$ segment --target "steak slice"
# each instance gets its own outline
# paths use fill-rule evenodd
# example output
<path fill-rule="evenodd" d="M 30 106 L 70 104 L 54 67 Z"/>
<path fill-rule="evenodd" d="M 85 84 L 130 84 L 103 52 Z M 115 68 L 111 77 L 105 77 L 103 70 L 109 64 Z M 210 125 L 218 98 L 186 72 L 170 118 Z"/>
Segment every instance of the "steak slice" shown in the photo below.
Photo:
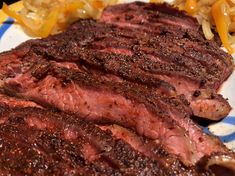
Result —
<path fill-rule="evenodd" d="M 234 168 L 225 167 L 221 165 L 220 161 L 224 160 L 225 161 L 227 157 L 232 157 L 230 156 L 225 156 L 221 155 L 218 159 L 218 154 L 217 156 L 213 155 L 212 156 L 203 158 L 196 166 L 189 168 L 185 167 L 182 163 L 178 161 L 176 157 L 173 156 L 168 154 L 164 149 L 154 141 L 138 136 L 135 132 L 132 131 L 117 125 L 106 125 L 104 126 L 99 126 L 99 127 L 104 130 L 108 130 L 107 129 L 111 131 L 113 136 L 122 139 L 128 143 L 134 148 L 138 151 L 142 153 L 147 156 L 150 156 L 154 158 L 162 164 L 169 170 L 173 170 L 176 176 L 177 175 L 194 175 L 196 171 L 199 175 L 214 175 L 218 176 L 223 175 L 228 175 L 226 176 L 234 175 Z M 205 166 L 207 167 L 208 171 L 205 171 Z"/>
<path fill-rule="evenodd" d="M 174 8 L 166 3 L 160 4 L 154 3 L 134 2 L 132 3 L 120 4 L 106 8 L 102 15 L 101 20 L 104 20 L 105 22 L 112 23 L 116 22 L 120 23 L 122 22 L 127 24 L 124 26 L 129 26 L 131 22 L 139 26 L 143 24 L 145 24 L 145 22 L 152 22 L 154 26 L 155 24 L 160 26 L 162 23 L 168 26 L 168 25 L 178 27 L 185 29 L 188 29 L 192 31 L 199 31 L 200 26 L 198 24 L 196 19 L 190 16 L 184 12 L 180 11 L 176 8 Z M 141 11 L 141 15 L 137 15 L 139 11 L 140 13 Z"/>
<path fill-rule="evenodd" d="M 101 162 L 92 164 L 88 161 L 86 161 L 78 147 L 70 142 L 64 140 L 58 132 L 59 130 L 54 131 L 42 129 L 48 127 L 41 122 L 41 116 L 47 114 L 44 112 L 43 114 L 35 109 L 30 109 L 18 108 L 18 110 L 9 109 L 5 107 L 1 107 L 1 121 L 0 140 L 2 153 L 0 159 L 1 166 L 0 167 L 1 173 L 15 175 L 65 175 L 75 175 L 79 174 L 84 175 L 102 174 L 107 175 L 121 175 L 121 174 Z M 30 118 L 34 119 L 34 124 L 38 126 L 33 128 L 32 122 L 30 125 Z M 53 115 L 49 113 L 48 115 Z"/>
<path fill-rule="evenodd" d="M 193 165 L 203 157 L 218 152 L 224 154 L 229 152 L 218 139 L 203 133 L 201 129 L 194 124 L 190 118 L 191 112 L 187 107 L 184 101 L 176 97 L 171 97 L 160 94 L 156 94 L 155 90 L 123 80 L 124 81 L 118 81 L 114 79 L 110 80 L 97 74 L 92 74 L 78 67 L 75 69 L 69 69 L 55 62 L 49 62 L 45 60 L 40 60 L 26 73 L 17 75 L 15 78 L 8 78 L 5 83 L 5 88 L 18 96 L 35 101 L 45 106 L 49 105 L 70 113 L 75 113 L 84 118 L 97 123 L 116 123 L 135 130 L 137 133 L 151 139 L 159 141 L 165 150 L 172 154 L 178 155 L 185 165 Z"/>
<path fill-rule="evenodd" d="M 116 75 L 132 81 L 154 87 L 158 90 L 160 85 L 164 84 L 169 88 L 173 86 L 172 90 L 176 89 L 177 95 L 184 94 L 187 100 L 191 103 L 191 107 L 195 116 L 206 118 L 213 120 L 219 120 L 224 117 L 230 112 L 231 108 L 227 101 L 210 89 L 218 89 L 221 84 L 231 73 L 233 69 L 231 60 L 231 56 L 220 50 L 215 42 L 205 40 L 200 32 L 199 27 L 194 18 L 190 17 L 183 13 L 165 4 L 158 5 L 141 3 L 132 3 L 106 8 L 100 21 L 105 21 L 105 23 L 88 20 L 82 20 L 72 25 L 68 31 L 62 34 L 41 40 L 34 40 L 20 46 L 19 49 L 13 51 L 12 59 L 17 57 L 17 52 L 22 55 L 25 51 L 29 51 L 57 61 L 82 62 Z M 9 71 L 8 76 L 13 74 L 22 68 L 15 68 L 15 60 L 9 66 L 13 71 Z M 131 27 L 131 24 L 148 27 L 142 30 Z M 170 18 L 181 24 L 175 29 L 177 25 L 169 23 Z M 195 99 L 194 96 L 195 92 L 204 92 L 203 95 Z M 194 26 L 194 30 L 189 29 L 179 26 Z M 127 16 L 135 16 L 128 20 Z M 178 17 L 185 17 L 184 21 Z M 123 26 L 123 22 L 130 25 Z M 2 61 L 2 65 L 9 64 Z M 7 68 L 2 66 L 4 71 Z M 139 24 L 141 20 L 144 24 Z M 138 17 L 137 13 L 142 15 Z M 20 49 L 25 46 L 26 49 Z M 2 55 L 3 58 L 8 55 Z M 109 13 L 114 10 L 113 14 Z M 28 57 L 29 61 L 32 58 Z"/>
<path fill-rule="evenodd" d="M 210 92 L 214 91 L 209 89 L 217 89 L 232 71 L 231 57 L 222 52 L 215 43 L 204 40 L 199 42 L 184 38 L 180 39 L 174 33 L 170 34 L 160 35 L 161 32 L 155 33 L 126 28 L 100 23 L 90 20 L 86 20 L 78 22 L 71 27 L 69 31 L 63 34 L 45 39 L 33 45 L 32 49 L 35 54 L 45 56 L 53 60 L 62 61 L 81 62 L 117 75 L 129 80 L 150 86 L 158 88 L 160 82 L 167 83 L 174 86 L 178 94 L 184 94 L 189 102 L 192 102 L 192 108 L 195 116 L 199 116 L 213 120 L 218 120 L 226 116 L 231 109 L 227 101 L 219 96 L 215 96 L 211 98 L 210 93 L 199 100 L 201 101 L 194 101 L 193 95 L 195 91 Z M 206 113 L 208 108 L 214 112 Z M 206 109 L 199 109 L 204 106 Z M 215 107 L 224 107 L 222 108 L 213 108 Z M 207 90 L 197 90 L 199 89 L 205 89 Z"/>
<path fill-rule="evenodd" d="M 0 140 L 2 152 L 0 158 L 0 170 L 4 173 L 16 175 L 89 175 L 159 175 L 163 176 L 172 174 L 166 170 L 160 168 L 157 162 L 141 154 L 133 149 L 122 140 L 112 138 L 109 132 L 103 131 L 96 127 L 92 124 L 82 120 L 78 117 L 71 116 L 66 114 L 53 112 L 48 110 L 44 110 L 36 108 L 9 108 L 3 105 L 1 108 Z"/>
<path fill-rule="evenodd" d="M 150 91 L 142 86 L 133 85 L 133 83 L 123 82 L 117 83 L 113 81 L 101 80 L 99 76 L 92 75 L 85 72 L 77 71 L 73 72 L 63 67 L 57 67 L 56 65 L 45 62 L 34 66 L 29 73 L 21 74 L 17 77 L 13 78 L 9 78 L 6 82 L 6 88 L 16 94 L 35 101 L 42 104 L 53 106 L 64 111 L 79 114 L 85 118 L 103 123 L 109 122 L 111 123 L 115 122 L 123 124 L 125 123 L 128 127 L 133 128 L 138 131 L 139 134 L 154 138 L 159 137 L 162 135 L 173 136 L 171 132 L 180 134 L 179 140 L 175 140 L 183 147 L 174 149 L 174 146 L 166 145 L 170 149 L 178 153 L 182 153 L 186 159 L 191 158 L 191 151 L 189 152 L 190 147 L 185 147 L 190 144 L 184 136 L 184 132 L 179 128 L 175 124 L 169 117 L 163 120 L 161 116 L 164 115 L 169 116 L 167 113 L 162 111 L 160 106 L 157 109 L 157 104 L 153 106 L 151 103 L 152 95 L 147 92 Z M 160 122 L 152 116 L 150 112 L 146 108 L 143 104 L 146 100 L 149 96 L 150 101 L 148 106 L 153 108 Z M 155 97 L 160 101 L 164 101 L 165 97 Z M 168 139 L 173 142 L 175 137 Z M 166 131 L 160 129 L 166 127 Z M 45 71 L 45 68 L 50 69 Z M 49 64 L 48 67 L 44 65 Z M 181 152 L 176 150 L 183 150 Z M 162 132 L 167 134 L 161 134 Z M 135 102 L 137 99 L 138 103 Z"/>
<path fill-rule="evenodd" d="M 129 144 L 136 150 L 142 153 L 146 156 L 153 158 L 163 165 L 163 167 L 169 170 L 177 175 L 195 175 L 200 174 L 198 175 L 205 174 L 209 174 L 209 172 L 203 171 L 203 173 L 200 173 L 194 169 L 196 169 L 196 167 L 190 167 L 192 168 L 185 167 L 185 165 L 181 162 L 175 156 L 171 155 L 167 152 L 155 141 L 147 139 L 137 135 L 135 132 L 114 124 L 115 125 L 99 125 L 99 127 L 103 130 L 107 130 L 111 131 L 113 136 L 119 139 L 121 139 L 125 141 Z"/>
<path fill-rule="evenodd" d="M 1 164 L 0 169 L 2 174 L 23 175 L 37 175 L 39 174 L 48 175 L 111 175 L 115 176 L 122 175 L 140 175 L 145 174 L 165 176 L 176 175 L 184 176 L 189 175 L 195 176 L 199 175 L 204 176 L 213 174 L 205 170 L 203 165 L 200 171 L 197 167 L 187 168 L 183 165 L 174 157 L 168 155 L 165 151 L 161 149 L 161 146 L 155 145 L 147 139 L 136 136 L 136 134 L 115 125 L 107 127 L 101 126 L 98 128 L 94 125 L 88 122 L 82 120 L 78 117 L 36 108 L 10 108 L 7 106 L 0 106 L 0 141 L 2 152 L 0 159 Z M 133 147 L 148 157 L 145 157 L 128 146 L 122 139 L 128 143 Z M 110 129 L 116 138 L 115 140 L 110 134 Z M 132 158 L 135 157 L 134 162 L 132 166 Z M 159 156 L 163 157 L 159 160 L 156 160 Z M 218 168 L 219 174 L 222 170 Z M 136 173 L 135 169 L 139 170 Z"/>
<path fill-rule="evenodd" d="M 221 50 L 217 51 L 218 47 L 214 41 L 209 41 L 204 39 L 202 31 L 199 26 L 195 18 L 188 15 L 184 12 L 173 8 L 167 4 L 158 4 L 138 2 L 133 2 L 135 3 L 123 4 L 109 7 L 104 11 L 100 20 L 106 23 L 116 24 L 117 25 L 122 26 L 122 22 L 127 23 L 126 28 L 130 28 L 131 24 L 136 24 L 140 27 L 144 26 L 151 26 L 147 28 L 150 36 L 152 34 L 159 35 L 152 40 L 153 42 L 158 37 L 164 36 L 162 37 L 166 38 L 166 46 L 167 48 L 171 47 L 175 49 L 178 48 L 176 53 L 181 54 L 179 48 L 183 49 L 187 53 L 188 59 L 192 59 L 191 57 L 198 57 L 193 59 L 200 59 L 199 61 L 209 65 L 210 67 L 213 62 L 217 67 L 220 65 L 226 70 L 223 75 L 220 75 L 222 80 L 231 74 L 231 72 L 233 69 L 232 65 L 231 56 L 230 56 Z M 211 55 L 213 59 L 205 58 Z M 127 16 L 131 16 L 134 18 L 127 18 Z M 199 57 L 195 56 L 199 53 Z M 180 26 L 176 29 L 175 26 Z M 173 33 L 172 28 L 175 28 Z M 160 28 L 163 26 L 164 30 Z M 174 42 L 174 45 L 170 44 Z M 193 33 L 196 37 L 191 34 Z M 190 32 L 187 34 L 188 30 Z"/>

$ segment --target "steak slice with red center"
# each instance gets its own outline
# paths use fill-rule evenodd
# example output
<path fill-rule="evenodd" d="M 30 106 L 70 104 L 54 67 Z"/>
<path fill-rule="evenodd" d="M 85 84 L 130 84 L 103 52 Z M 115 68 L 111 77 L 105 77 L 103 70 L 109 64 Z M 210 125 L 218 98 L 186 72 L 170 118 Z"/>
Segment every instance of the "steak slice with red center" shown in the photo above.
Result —
<path fill-rule="evenodd" d="M 231 108 L 225 99 L 215 97 L 211 98 L 210 94 L 201 98 L 201 101 L 194 101 L 192 95 L 199 89 L 207 89 L 205 90 L 198 90 L 204 92 L 214 92 L 208 89 L 213 89 L 217 90 L 222 83 L 231 73 L 233 68 L 230 56 L 225 54 L 213 41 L 209 42 L 205 40 L 199 41 L 193 41 L 188 38 L 180 38 L 173 33 L 161 35 L 158 33 L 142 31 L 101 23 L 90 20 L 84 21 L 80 21 L 73 25 L 66 33 L 43 40 L 32 46 L 32 51 L 39 55 L 41 55 L 50 59 L 60 61 L 67 61 L 87 64 L 132 81 L 158 88 L 159 82 L 164 82 L 172 85 L 175 87 L 177 94 L 184 94 L 189 102 L 192 102 L 192 107 L 194 115 L 213 120 L 218 120 L 224 117 L 230 112 Z M 213 112 L 207 114 L 207 109 Z M 205 109 L 200 110 L 200 107 L 205 107 Z M 224 107 L 222 108 L 213 108 L 215 107 Z"/>
<path fill-rule="evenodd" d="M 138 134 L 155 140 L 159 140 L 165 150 L 180 157 L 184 164 L 189 165 L 194 165 L 202 157 L 216 152 L 227 153 L 228 151 L 219 140 L 211 136 L 204 134 L 200 128 L 194 124 L 190 118 L 191 112 L 185 103 L 184 100 L 176 96 L 167 96 L 163 94 L 156 94 L 155 89 L 151 89 L 141 85 L 119 79 L 108 79 L 100 75 L 98 71 L 91 74 L 92 70 L 85 71 L 82 66 L 68 69 L 67 67 L 55 62 L 50 62 L 42 59 L 37 63 L 26 73 L 17 75 L 15 78 L 8 78 L 5 83 L 5 88 L 9 91 L 18 96 L 35 101 L 45 106 L 49 105 L 64 111 L 77 114 L 84 118 L 97 123 L 116 123 L 135 130 Z"/>
<path fill-rule="evenodd" d="M 15 175 L 98 175 L 111 175 L 115 176 L 122 175 L 158 175 L 165 176 L 174 174 L 160 167 L 157 162 L 137 152 L 126 143 L 120 139 L 116 139 L 111 136 L 109 132 L 101 130 L 93 124 L 82 120 L 78 117 L 71 116 L 63 113 L 58 113 L 46 110 L 35 108 L 10 108 L 6 106 L 1 106 L 0 115 L 1 122 L 0 125 L 0 145 L 1 143 L 0 169 L 1 173 L 5 173 Z"/>

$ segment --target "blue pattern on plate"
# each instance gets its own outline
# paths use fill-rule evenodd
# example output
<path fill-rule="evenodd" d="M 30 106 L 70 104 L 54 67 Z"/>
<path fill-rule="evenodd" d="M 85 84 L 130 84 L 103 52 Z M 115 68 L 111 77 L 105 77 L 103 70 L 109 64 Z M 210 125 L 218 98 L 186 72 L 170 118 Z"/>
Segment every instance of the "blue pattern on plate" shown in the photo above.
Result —
<path fill-rule="evenodd" d="M 223 143 L 227 143 L 231 142 L 235 140 L 235 130 L 234 131 L 228 134 L 222 135 L 216 135 Z M 217 123 L 220 123 L 232 125 L 234 126 L 234 130 L 235 128 L 235 116 L 228 116 L 220 122 Z M 210 131 L 208 127 L 203 127 L 203 131 L 206 133 L 210 135 L 214 135 L 215 137 L 215 134 L 214 134 Z"/>
<path fill-rule="evenodd" d="M 231 133 L 226 135 L 221 135 L 217 136 L 224 142 L 227 143 L 235 140 L 235 131 Z M 228 116 L 227 118 L 223 119 L 223 121 L 221 123 L 229 124 L 234 126 L 235 128 L 235 116 Z"/>
<path fill-rule="evenodd" d="M 203 131 L 207 134 L 215 136 L 214 135 L 211 131 L 210 131 L 208 127 L 202 127 Z"/>
<path fill-rule="evenodd" d="M 3 23 L 0 27 L 0 39 L 1 39 L 3 35 L 11 26 L 14 22 L 14 19 L 13 19 L 9 17 L 8 17 L 6 21 L 4 22 Z"/>
<path fill-rule="evenodd" d="M 222 123 L 230 124 L 235 126 L 235 116 L 230 116 L 226 117 L 225 119 L 223 119 Z"/>
<path fill-rule="evenodd" d="M 226 143 L 231 142 L 235 140 L 235 132 L 232 133 L 227 135 L 221 136 L 216 136 L 220 138 L 222 142 Z"/>

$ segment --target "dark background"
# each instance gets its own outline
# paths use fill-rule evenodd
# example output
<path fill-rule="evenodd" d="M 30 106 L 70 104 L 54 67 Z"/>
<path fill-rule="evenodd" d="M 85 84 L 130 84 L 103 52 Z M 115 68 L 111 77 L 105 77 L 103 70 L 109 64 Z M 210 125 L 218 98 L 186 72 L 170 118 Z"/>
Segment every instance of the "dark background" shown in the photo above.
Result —
<path fill-rule="evenodd" d="M 5 3 L 9 4 L 19 1 L 17 0 L 2 0 L 4 1 L 0 0 L 0 8 L 2 8 L 2 3 L 5 2 Z"/>

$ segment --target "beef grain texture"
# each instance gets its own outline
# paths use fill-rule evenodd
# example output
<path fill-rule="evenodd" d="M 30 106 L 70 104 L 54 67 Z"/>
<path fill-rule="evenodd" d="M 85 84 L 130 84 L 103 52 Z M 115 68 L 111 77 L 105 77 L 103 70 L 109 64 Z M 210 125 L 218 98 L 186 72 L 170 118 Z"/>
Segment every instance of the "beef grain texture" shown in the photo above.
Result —
<path fill-rule="evenodd" d="M 41 40 L 35 41 L 31 49 L 32 52 L 50 59 L 62 62 L 81 62 L 116 75 L 134 82 L 158 88 L 160 84 L 164 84 L 169 87 L 173 87 L 178 95 L 183 94 L 189 102 L 195 116 L 206 118 L 213 120 L 219 120 L 224 117 L 230 112 L 231 108 L 225 99 L 220 95 L 216 95 L 216 91 L 232 72 L 233 68 L 232 60 L 231 56 L 222 51 L 214 41 L 205 40 L 198 24 L 194 18 L 188 16 L 184 13 L 176 10 L 165 4 L 158 5 L 141 3 L 130 3 L 132 4 L 119 5 L 107 8 L 98 22 L 91 20 L 81 20 L 71 26 L 67 32 Z M 203 92 L 203 96 L 194 97 L 195 92 Z"/>
<path fill-rule="evenodd" d="M 220 119 L 228 114 L 231 108 L 226 100 L 215 92 L 232 72 L 232 66 L 231 57 L 221 50 L 216 42 L 205 40 L 199 26 L 194 18 L 165 4 L 147 4 L 138 2 L 114 6 L 106 9 L 99 21 L 91 20 L 81 20 L 72 25 L 66 32 L 43 39 L 30 40 L 10 51 L 0 54 L 0 69 L 1 89 L 13 97 L 0 96 L 3 105 L 8 104 L 11 108 L 3 106 L 0 132 L 8 145 L 3 153 L 3 159 L 8 157 L 12 164 L 10 168 L 6 166 L 0 170 L 4 173 L 20 173 L 29 174 L 33 172 L 47 176 L 51 173 L 68 175 L 73 174 L 92 175 L 209 175 L 220 173 L 222 167 L 233 172 L 234 168 L 234 153 L 228 150 L 217 138 L 205 134 L 190 118 L 193 114 L 205 118 L 216 120 Z M 71 116 L 61 113 L 45 112 L 44 108 L 52 108 L 75 115 Z M 111 127 L 103 127 L 104 124 L 117 124 L 127 128 L 127 131 Z M 27 154 L 26 148 L 35 144 L 40 148 L 31 148 Z M 95 122 L 99 127 L 92 125 L 79 119 Z M 21 169 L 17 161 L 22 159 L 23 164 Z M 13 152 L 17 152 L 17 157 L 13 158 Z M 40 161 L 39 166 L 31 164 Z M 205 172 L 205 165 L 211 171 Z M 15 135 L 20 132 L 23 137 Z M 119 134 L 124 132 L 125 138 Z M 74 154 L 78 159 L 74 162 Z M 169 169 L 170 164 L 175 167 Z M 59 163 L 55 168 L 54 163 Z"/>
<path fill-rule="evenodd" d="M 172 176 L 179 172 L 182 176 L 193 175 L 199 175 L 195 170 L 178 167 L 170 169 L 163 164 L 149 157 L 143 155 L 135 150 L 127 143 L 121 139 L 114 138 L 108 130 L 101 130 L 93 124 L 82 120 L 77 117 L 71 116 L 63 113 L 59 113 L 32 107 L 24 108 L 11 108 L 3 104 L 0 108 L 0 144 L 1 148 L 0 163 L 0 169 L 1 175 L 12 175 L 16 176 L 31 175 L 66 175 L 70 176 L 81 175 L 87 176 L 92 175 L 105 175 L 110 176 L 133 175 L 141 175 Z M 207 174 L 204 171 L 203 175 Z"/>
<path fill-rule="evenodd" d="M 102 75 L 102 72 L 91 70 L 84 70 L 83 66 L 77 64 L 76 67 L 70 63 L 59 63 L 52 61 L 48 61 L 41 58 L 24 74 L 19 74 L 14 78 L 6 80 L 5 85 L 8 91 L 20 97 L 34 101 L 45 107 L 48 105 L 55 107 L 65 112 L 78 114 L 82 118 L 99 123 L 116 123 L 132 129 L 140 135 L 159 141 L 163 149 L 172 154 L 177 156 L 186 166 L 194 166 L 203 157 L 209 156 L 217 152 L 218 159 L 222 155 L 230 155 L 229 150 L 215 137 L 204 134 L 202 130 L 190 119 L 191 112 L 185 103 L 184 100 L 173 96 L 167 96 L 161 93 L 157 94 L 153 89 L 114 77 L 111 80 L 106 74 Z"/>

